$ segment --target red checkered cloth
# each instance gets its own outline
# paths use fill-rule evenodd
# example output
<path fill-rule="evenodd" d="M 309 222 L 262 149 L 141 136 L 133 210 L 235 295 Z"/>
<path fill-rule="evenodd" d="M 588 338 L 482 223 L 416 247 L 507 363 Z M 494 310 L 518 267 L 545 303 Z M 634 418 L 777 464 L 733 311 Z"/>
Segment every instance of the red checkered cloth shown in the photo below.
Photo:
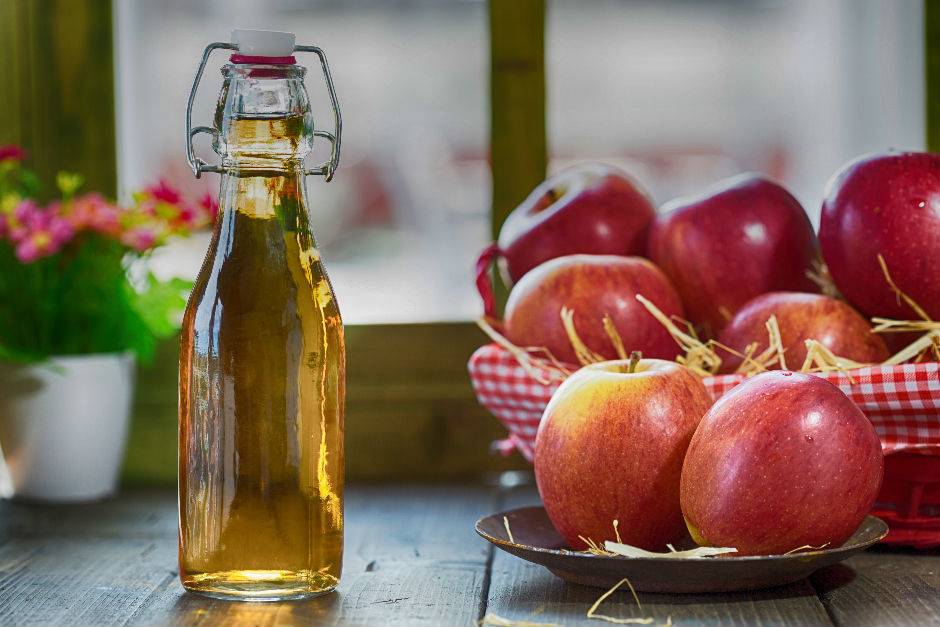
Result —
<path fill-rule="evenodd" d="M 914 450 L 940 452 L 940 362 L 867 367 L 844 373 L 827 373 L 818 375 L 835 384 L 854 401 L 871 420 L 881 440 L 885 453 Z M 562 380 L 561 375 L 549 369 L 540 370 L 543 378 L 551 383 L 541 383 L 527 372 L 508 351 L 496 344 L 482 346 L 473 354 L 468 365 L 471 381 L 479 402 L 497 417 L 509 432 L 508 439 L 496 444 L 499 451 L 508 454 L 515 447 L 529 462 L 533 459 L 535 436 L 546 405 Z M 743 375 L 721 375 L 702 379 L 716 400 L 744 379 Z"/>

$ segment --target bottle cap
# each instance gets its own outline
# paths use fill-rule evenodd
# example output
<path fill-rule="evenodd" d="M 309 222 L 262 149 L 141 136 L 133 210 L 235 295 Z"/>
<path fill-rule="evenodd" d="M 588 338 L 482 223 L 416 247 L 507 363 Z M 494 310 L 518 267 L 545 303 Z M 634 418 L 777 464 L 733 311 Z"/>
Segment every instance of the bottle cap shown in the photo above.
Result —
<path fill-rule="evenodd" d="M 230 61 L 236 63 L 291 64 L 296 62 L 292 55 L 295 45 L 295 34 L 287 32 L 247 29 L 237 29 L 232 31 L 231 42 L 237 46 L 238 53 L 232 54 Z"/>

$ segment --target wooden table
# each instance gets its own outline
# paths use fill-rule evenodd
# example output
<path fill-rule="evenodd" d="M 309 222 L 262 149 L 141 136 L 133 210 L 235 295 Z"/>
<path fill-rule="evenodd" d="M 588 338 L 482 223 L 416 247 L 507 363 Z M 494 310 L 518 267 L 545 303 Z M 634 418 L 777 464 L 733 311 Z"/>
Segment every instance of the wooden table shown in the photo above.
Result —
<path fill-rule="evenodd" d="M 541 623 L 607 625 L 584 615 L 601 591 L 565 583 L 538 567 L 495 550 L 473 533 L 476 518 L 501 509 L 539 502 L 535 489 L 472 485 L 434 486 L 356 486 L 348 490 L 346 556 L 340 592 L 306 602 L 263 604 L 223 602 L 182 592 L 176 573 L 176 495 L 168 491 L 131 491 L 112 501 L 86 506 L 51 507 L 11 503 L 0 504 L 0 624 L 214 624 L 261 625 L 328 624 L 472 625 L 489 613 L 508 619 Z M 628 592 L 617 592 L 601 607 L 601 613 L 621 617 L 652 616 L 662 625 L 670 616 L 673 624 L 778 624 L 923 625 L 940 624 L 940 552 L 921 553 L 881 548 L 858 556 L 844 564 L 817 573 L 811 580 L 773 590 L 736 594 L 682 596 L 641 594 L 643 612 L 639 612 Z"/>

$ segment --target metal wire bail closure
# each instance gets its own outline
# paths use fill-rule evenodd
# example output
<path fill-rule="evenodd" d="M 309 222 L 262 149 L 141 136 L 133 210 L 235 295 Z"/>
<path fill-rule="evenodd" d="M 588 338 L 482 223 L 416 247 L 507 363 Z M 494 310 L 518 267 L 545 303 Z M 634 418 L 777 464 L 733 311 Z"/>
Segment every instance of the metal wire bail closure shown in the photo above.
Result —
<path fill-rule="evenodd" d="M 330 159 L 314 168 L 304 169 L 304 173 L 310 175 L 323 175 L 327 182 L 331 181 L 339 164 L 341 147 L 342 119 L 337 97 L 325 53 L 319 47 L 295 45 L 294 52 L 312 52 L 318 56 L 332 106 L 334 121 L 334 133 L 314 129 L 314 136 L 329 140 L 331 144 L 331 152 Z M 217 49 L 238 50 L 237 45 L 227 42 L 213 42 L 206 47 L 196 73 L 188 100 L 186 112 L 186 153 L 187 161 L 196 178 L 200 178 L 203 172 L 223 173 L 225 169 L 218 165 L 211 165 L 194 155 L 193 138 L 200 133 L 207 133 L 215 137 L 218 132 L 216 128 L 205 126 L 192 127 L 192 109 L 198 87 L 211 53 Z"/>

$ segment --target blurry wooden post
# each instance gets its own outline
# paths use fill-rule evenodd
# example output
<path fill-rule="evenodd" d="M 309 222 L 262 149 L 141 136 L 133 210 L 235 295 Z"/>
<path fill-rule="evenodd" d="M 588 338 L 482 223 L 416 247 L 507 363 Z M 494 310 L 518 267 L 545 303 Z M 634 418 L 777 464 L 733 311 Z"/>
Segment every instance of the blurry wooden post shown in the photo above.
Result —
<path fill-rule="evenodd" d="M 544 48 L 545 0 L 490 0 L 489 5 L 491 47 L 491 73 L 490 77 L 491 115 L 490 139 L 493 193 L 492 198 L 492 232 L 495 239 L 506 216 L 517 205 L 545 178 L 547 163 Z M 497 279 L 497 294 L 501 305 L 505 300 L 506 291 Z"/>
<path fill-rule="evenodd" d="M 926 102 L 925 106 L 926 118 L 926 139 L 927 149 L 932 152 L 940 152 L 940 0 L 924 0 L 925 83 Z"/>
<path fill-rule="evenodd" d="M 84 189 L 112 196 L 116 193 L 116 153 L 112 23 L 111 2 L 100 0 L 3 0 L 0 4 L 0 101 L 0 144 L 20 144 L 28 153 L 28 163 L 44 183 L 43 194 L 46 198 L 57 195 L 53 183 L 57 171 L 64 170 L 80 173 L 85 177 Z"/>

